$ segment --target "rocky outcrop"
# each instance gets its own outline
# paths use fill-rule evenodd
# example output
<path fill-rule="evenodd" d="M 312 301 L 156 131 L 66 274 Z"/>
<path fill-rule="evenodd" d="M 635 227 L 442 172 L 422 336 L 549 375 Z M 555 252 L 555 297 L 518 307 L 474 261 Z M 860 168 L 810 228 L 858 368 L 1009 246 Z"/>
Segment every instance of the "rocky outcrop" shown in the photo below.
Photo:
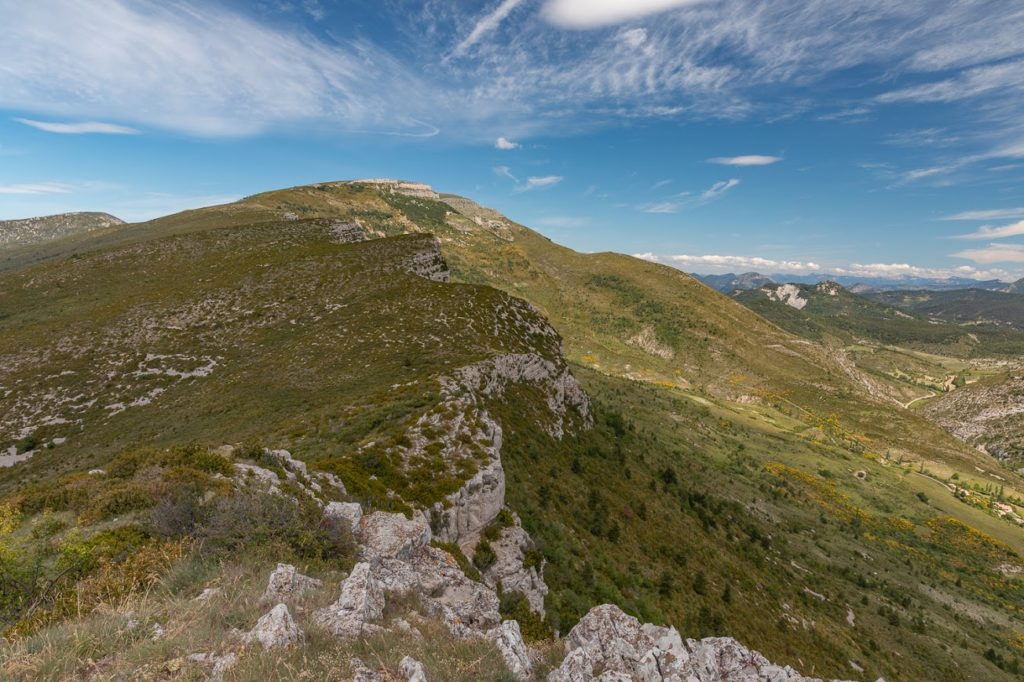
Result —
<path fill-rule="evenodd" d="M 494 562 L 484 573 L 484 578 L 488 585 L 496 588 L 500 584 L 503 590 L 524 594 L 532 610 L 542 617 L 545 615 L 544 602 L 549 589 L 543 579 L 541 565 L 527 566 L 528 552 L 534 548 L 534 542 L 527 532 L 521 527 L 518 517 L 515 517 L 515 525 L 502 529 L 498 539 L 490 543 L 496 557 Z"/>
<path fill-rule="evenodd" d="M 333 241 L 340 243 L 353 243 L 363 241 L 367 238 L 366 231 L 358 223 L 354 222 L 332 221 L 329 225 L 329 230 Z"/>
<path fill-rule="evenodd" d="M 283 602 L 298 596 L 311 589 L 317 588 L 322 585 L 322 581 L 298 573 L 293 565 L 279 563 L 276 568 L 271 574 L 263 597 L 264 601 Z"/>
<path fill-rule="evenodd" d="M 470 393 L 485 397 L 500 397 L 511 385 L 525 382 L 540 384 L 553 419 L 543 427 L 554 437 L 560 439 L 564 434 L 566 422 L 572 412 L 578 413 L 587 429 L 591 423 L 589 398 L 566 365 L 554 362 L 534 353 L 500 355 L 492 359 L 461 368 L 455 373 L 455 382 Z"/>
<path fill-rule="evenodd" d="M 506 620 L 498 627 L 488 633 L 487 637 L 494 642 L 509 670 L 518 680 L 529 680 L 533 674 L 533 666 L 529 651 L 523 640 L 518 622 L 514 620 Z"/>
<path fill-rule="evenodd" d="M 258 643 L 266 650 L 299 645 L 304 643 L 304 635 L 295 623 L 286 605 L 281 602 L 258 620 L 254 628 L 244 636 L 244 641 L 248 644 Z"/>
<path fill-rule="evenodd" d="M 361 518 L 358 527 L 358 535 L 362 555 L 365 560 L 396 559 L 406 561 L 412 559 L 417 550 L 429 544 L 432 536 L 429 524 L 421 515 L 408 520 L 403 514 L 380 512 L 376 512 Z"/>
<path fill-rule="evenodd" d="M 549 675 L 548 682 L 587 682 L 591 680 L 642 680 L 646 682 L 763 682 L 813 682 L 814 678 L 806 678 L 791 668 L 774 665 L 760 654 L 744 647 L 731 638 L 711 638 L 698 641 L 690 640 L 683 641 L 676 629 L 643 624 L 611 604 L 594 607 L 573 629 L 566 639 L 567 655 L 560 667 Z"/>
<path fill-rule="evenodd" d="M 342 584 L 341 594 L 335 603 L 314 613 L 314 621 L 336 636 L 347 638 L 355 638 L 367 633 L 380 631 L 380 627 L 372 623 L 382 617 L 385 604 L 385 597 L 382 584 L 376 577 L 369 562 L 361 562 L 355 566 L 350 574 Z"/>
<path fill-rule="evenodd" d="M 440 503 L 435 506 L 435 518 L 440 520 L 434 524 L 437 537 L 442 541 L 457 543 L 466 551 L 475 546 L 483 529 L 495 519 L 505 504 L 506 479 L 500 459 L 495 458 L 486 466 L 481 469 L 456 492 L 448 497 L 446 505 Z"/>
<path fill-rule="evenodd" d="M 329 502 L 324 509 L 324 519 L 336 524 L 340 527 L 348 528 L 350 532 L 354 533 L 358 530 L 359 523 L 363 515 L 361 505 L 353 502 Z"/>
<path fill-rule="evenodd" d="M 447 283 L 450 279 L 450 272 L 447 264 L 442 255 L 439 240 L 434 236 L 430 241 L 431 247 L 412 251 L 402 262 L 402 266 L 406 271 L 429 280 Z"/>

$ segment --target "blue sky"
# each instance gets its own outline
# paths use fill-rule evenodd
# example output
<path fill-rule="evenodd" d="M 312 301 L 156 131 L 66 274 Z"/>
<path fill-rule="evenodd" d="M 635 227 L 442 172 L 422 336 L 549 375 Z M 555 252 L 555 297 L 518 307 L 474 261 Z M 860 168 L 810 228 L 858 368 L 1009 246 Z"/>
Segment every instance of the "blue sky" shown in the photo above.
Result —
<path fill-rule="evenodd" d="M 385 176 L 417 180 L 476 199 L 580 251 L 614 250 L 654 259 L 691 271 L 829 272 L 869 276 L 961 276 L 1013 279 L 1024 275 L 1024 4 L 1002 0 L 774 0 L 420 0 L 244 0 L 153 2 L 141 0 L 0 0 L 0 219 L 76 210 L 104 210 L 134 221 L 280 187 L 327 180 Z"/>

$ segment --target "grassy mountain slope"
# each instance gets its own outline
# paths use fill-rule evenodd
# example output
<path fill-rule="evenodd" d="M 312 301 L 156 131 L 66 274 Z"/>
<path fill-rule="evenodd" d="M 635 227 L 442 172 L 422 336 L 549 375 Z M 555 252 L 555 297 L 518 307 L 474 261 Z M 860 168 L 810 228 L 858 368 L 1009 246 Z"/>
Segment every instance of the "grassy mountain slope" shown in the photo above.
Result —
<path fill-rule="evenodd" d="M 123 225 L 123 221 L 111 215 L 104 213 L 79 212 L 16 220 L 0 221 L 0 249 L 9 249 L 32 246 L 75 234 Z"/>
<path fill-rule="evenodd" d="M 549 626 L 564 632 L 593 604 L 611 600 L 650 621 L 677 623 L 686 635 L 728 634 L 808 674 L 859 679 L 1008 679 L 1021 650 L 1023 534 L 1011 519 L 998 518 L 995 504 L 1024 505 L 1021 479 L 873 389 L 869 375 L 837 358 L 832 346 L 797 337 L 679 271 L 616 254 L 578 254 L 459 196 L 411 196 L 364 184 L 331 183 L 256 195 L 234 205 L 202 209 L 105 234 L 89 243 L 54 242 L 33 266 L 9 264 L 0 300 L 8 439 L 31 422 L 36 446 L 65 440 L 0 474 L 4 490 L 57 506 L 74 490 L 92 490 L 89 500 L 115 495 L 83 475 L 55 482 L 56 475 L 99 465 L 142 443 L 171 448 L 193 440 L 209 445 L 253 439 L 270 447 L 287 447 L 311 465 L 333 471 L 364 498 L 386 507 L 388 487 L 419 500 L 434 500 L 472 470 L 472 462 L 439 478 L 429 462 L 407 474 L 388 466 L 386 458 L 357 455 L 371 441 L 399 442 L 413 420 L 438 406 L 437 379 L 458 367 L 499 354 L 529 350 L 557 361 L 558 337 L 531 334 L 544 314 L 559 332 L 576 375 L 593 398 L 596 427 L 558 441 L 536 425 L 544 406 L 529 390 L 494 398 L 487 407 L 503 427 L 509 502 L 540 544 L 547 566 Z M 432 245 L 435 233 L 457 284 L 434 283 L 406 274 L 397 264 Z M 133 511 L 77 500 L 55 511 L 85 525 L 129 517 Z M 354 223 L 377 240 L 356 244 L 334 244 L 336 228 Z M 22 533 L 42 522 L 25 510 Z"/>
<path fill-rule="evenodd" d="M 891 291 L 868 294 L 870 299 L 920 315 L 961 325 L 977 325 L 1006 326 L 1024 330 L 1024 294 L 974 289 L 947 291 Z"/>

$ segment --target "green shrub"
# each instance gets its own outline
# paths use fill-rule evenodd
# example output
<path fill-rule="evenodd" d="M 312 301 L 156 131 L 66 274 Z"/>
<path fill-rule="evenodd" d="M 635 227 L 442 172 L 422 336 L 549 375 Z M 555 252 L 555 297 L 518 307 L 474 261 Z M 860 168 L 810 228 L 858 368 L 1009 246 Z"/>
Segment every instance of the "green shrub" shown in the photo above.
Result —
<path fill-rule="evenodd" d="M 474 555 L 473 562 L 480 571 L 484 572 L 494 564 L 497 558 L 492 546 L 485 538 L 477 546 Z"/>

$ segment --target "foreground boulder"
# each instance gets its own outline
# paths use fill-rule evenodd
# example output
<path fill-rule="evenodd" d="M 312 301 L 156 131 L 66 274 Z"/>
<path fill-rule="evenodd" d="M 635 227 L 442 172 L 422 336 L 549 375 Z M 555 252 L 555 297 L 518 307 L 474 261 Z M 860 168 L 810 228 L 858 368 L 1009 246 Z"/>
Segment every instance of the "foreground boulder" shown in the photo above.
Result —
<path fill-rule="evenodd" d="M 529 651 L 523 640 L 518 622 L 514 620 L 506 620 L 498 627 L 488 633 L 488 638 L 494 642 L 507 666 L 510 672 L 519 680 L 526 680 L 532 678 L 533 668 Z"/>
<path fill-rule="evenodd" d="M 266 650 L 300 645 L 304 643 L 304 635 L 292 618 L 285 604 L 280 603 L 258 620 L 255 626 L 244 638 L 246 644 L 258 643 Z"/>
<path fill-rule="evenodd" d="M 676 629 L 644 624 L 612 605 L 601 605 L 591 610 L 572 630 L 566 639 L 567 655 L 560 667 L 549 675 L 548 682 L 588 682 L 592 680 L 640 680 L 647 682 L 818 682 L 815 678 L 804 677 L 791 668 L 774 665 L 760 654 L 744 647 L 731 638 L 716 638 L 683 641 Z"/>
<path fill-rule="evenodd" d="M 375 575 L 370 563 L 363 562 L 356 565 L 342 584 L 341 594 L 336 602 L 329 606 L 315 612 L 314 618 L 317 623 L 336 636 L 348 638 L 355 638 L 367 633 L 379 631 L 380 627 L 370 623 L 382 617 L 385 604 L 385 597 L 382 584 Z"/>

